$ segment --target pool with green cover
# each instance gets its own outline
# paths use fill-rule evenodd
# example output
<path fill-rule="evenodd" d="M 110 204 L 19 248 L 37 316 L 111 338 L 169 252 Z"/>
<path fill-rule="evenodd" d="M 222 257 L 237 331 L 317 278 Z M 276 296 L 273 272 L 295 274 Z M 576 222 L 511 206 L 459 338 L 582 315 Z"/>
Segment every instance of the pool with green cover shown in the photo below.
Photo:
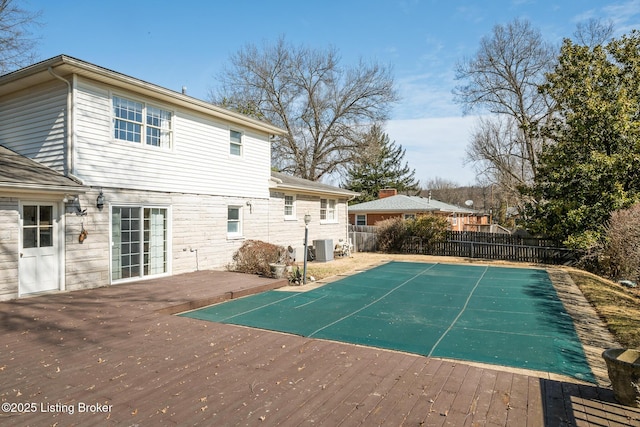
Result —
<path fill-rule="evenodd" d="M 180 314 L 192 318 L 290 333 L 305 336 L 402 351 L 428 356 L 466 360 L 556 373 L 595 383 L 595 378 L 588 364 L 571 318 L 566 312 L 546 271 L 542 269 L 430 263 L 390 262 L 306 292 L 270 291 Z"/>

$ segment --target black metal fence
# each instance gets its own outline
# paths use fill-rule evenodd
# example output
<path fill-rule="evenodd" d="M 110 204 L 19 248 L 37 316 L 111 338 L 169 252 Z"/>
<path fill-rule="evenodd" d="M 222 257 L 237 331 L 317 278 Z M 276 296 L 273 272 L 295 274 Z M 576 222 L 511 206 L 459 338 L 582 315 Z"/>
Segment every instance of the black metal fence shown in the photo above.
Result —
<path fill-rule="evenodd" d="M 438 243 L 427 245 L 419 237 L 413 237 L 407 240 L 403 246 L 403 252 L 430 255 L 476 258 L 550 264 L 573 264 L 576 260 L 575 252 L 566 248 L 557 247 L 551 240 L 545 239 L 483 232 L 455 231 L 448 231 L 446 241 Z M 376 226 L 350 226 L 349 233 L 356 251 L 369 252 L 377 250 Z"/>

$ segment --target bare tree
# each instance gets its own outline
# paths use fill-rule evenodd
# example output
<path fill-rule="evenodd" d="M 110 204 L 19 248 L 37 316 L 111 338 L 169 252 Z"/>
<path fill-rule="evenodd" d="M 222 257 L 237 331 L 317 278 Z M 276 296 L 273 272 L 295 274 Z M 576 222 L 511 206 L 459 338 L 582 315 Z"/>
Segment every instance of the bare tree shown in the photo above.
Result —
<path fill-rule="evenodd" d="M 459 190 L 460 186 L 457 182 L 440 177 L 436 177 L 428 180 L 422 185 L 423 189 L 420 196 L 427 197 L 431 196 L 437 200 L 447 203 L 455 204 L 459 204 Z"/>
<path fill-rule="evenodd" d="M 0 75 L 34 62 L 35 56 L 34 49 L 38 41 L 32 35 L 30 28 L 38 24 L 37 19 L 40 14 L 28 11 L 18 6 L 14 0 L 0 0 Z"/>
<path fill-rule="evenodd" d="M 371 124 L 384 122 L 388 117 L 391 105 L 398 100 L 390 68 L 374 63 L 359 62 L 355 67 L 341 67 L 338 53 L 335 48 L 316 50 L 301 46 L 291 46 L 281 37 L 274 45 L 265 44 L 261 49 L 252 44 L 248 44 L 230 57 L 230 66 L 219 75 L 220 85 L 216 93 L 211 92 L 211 100 L 227 107 L 268 121 L 285 129 L 287 134 L 272 141 L 272 165 L 283 171 L 311 180 L 318 180 L 325 176 L 342 171 L 366 148 L 367 144 L 364 134 L 369 131 Z"/>
<path fill-rule="evenodd" d="M 592 48 L 599 45 L 603 45 L 612 38 L 614 31 L 614 25 L 611 20 L 603 21 L 599 19 L 592 18 L 587 21 L 578 23 L 574 35 L 576 43 L 584 45 Z"/>
<path fill-rule="evenodd" d="M 471 141 L 466 150 L 466 160 L 474 163 L 477 174 L 486 178 L 493 183 L 499 183 L 502 188 L 512 195 L 518 193 L 521 186 L 526 185 L 532 181 L 534 172 L 532 163 L 527 156 L 526 139 L 524 133 L 515 122 L 514 117 L 504 116 L 498 116 L 488 117 L 478 118 L 477 124 L 473 132 Z"/>
<path fill-rule="evenodd" d="M 476 110 L 491 113 L 493 118 L 482 120 L 468 150 L 468 158 L 472 161 L 481 163 L 481 168 L 492 182 L 512 189 L 516 184 L 529 185 L 535 175 L 537 159 L 542 143 L 539 129 L 550 117 L 552 110 L 547 97 L 538 91 L 538 86 L 545 81 L 545 73 L 552 70 L 557 50 L 543 40 L 539 31 L 533 28 L 529 22 L 516 19 L 509 24 L 495 26 L 490 37 L 483 37 L 476 55 L 457 64 L 456 78 L 467 82 L 463 85 L 457 86 L 454 90 L 455 99 L 463 105 L 465 112 Z"/>

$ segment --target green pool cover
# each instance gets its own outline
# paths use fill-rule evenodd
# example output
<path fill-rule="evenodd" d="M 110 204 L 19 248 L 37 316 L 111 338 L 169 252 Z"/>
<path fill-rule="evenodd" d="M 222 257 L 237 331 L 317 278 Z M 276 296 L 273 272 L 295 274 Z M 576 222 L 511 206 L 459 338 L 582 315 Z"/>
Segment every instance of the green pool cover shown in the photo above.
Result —
<path fill-rule="evenodd" d="M 210 321 L 248 326 L 312 337 L 403 351 L 422 355 L 480 362 L 557 373 L 595 383 L 595 378 L 586 360 L 583 349 L 572 322 L 559 299 L 546 271 L 539 269 L 397 262 L 391 262 L 307 292 L 271 291 L 181 314 L 188 317 Z"/>

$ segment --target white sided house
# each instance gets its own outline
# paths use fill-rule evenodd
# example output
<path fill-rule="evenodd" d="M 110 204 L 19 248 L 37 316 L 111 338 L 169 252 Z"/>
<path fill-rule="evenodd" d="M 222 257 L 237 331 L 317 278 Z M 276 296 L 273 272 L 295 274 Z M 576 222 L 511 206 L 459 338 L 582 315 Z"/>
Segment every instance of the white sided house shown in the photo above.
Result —
<path fill-rule="evenodd" d="M 61 55 L 0 77 L 0 300 L 38 293 L 96 287 L 199 270 L 224 268 L 245 240 L 255 239 L 297 248 L 303 246 L 305 213 L 311 215 L 309 239 L 347 239 L 347 202 L 355 193 L 270 172 L 270 137 L 285 132 L 279 128 L 171 90 L 67 56 Z"/>

